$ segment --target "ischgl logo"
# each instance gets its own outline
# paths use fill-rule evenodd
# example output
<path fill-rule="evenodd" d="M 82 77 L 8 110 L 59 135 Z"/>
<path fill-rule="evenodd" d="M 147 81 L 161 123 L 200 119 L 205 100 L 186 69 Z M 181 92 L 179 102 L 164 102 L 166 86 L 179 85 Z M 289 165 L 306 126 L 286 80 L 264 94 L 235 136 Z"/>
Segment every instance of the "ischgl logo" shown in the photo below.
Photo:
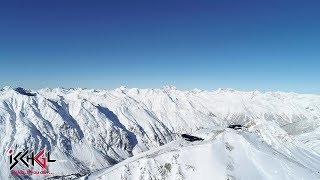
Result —
<path fill-rule="evenodd" d="M 14 153 L 14 152 L 11 148 L 8 153 L 9 153 L 10 157 L 10 170 L 11 170 L 20 162 L 26 166 L 26 167 L 33 166 L 34 166 L 35 162 L 40 166 L 43 168 L 45 168 L 47 167 L 47 163 L 55 162 L 56 160 L 51 159 L 50 156 L 50 152 L 48 152 L 46 153 L 44 149 L 40 151 L 35 155 L 34 151 L 30 151 L 30 153 L 28 150 L 23 152 L 19 152 L 15 154 Z"/>

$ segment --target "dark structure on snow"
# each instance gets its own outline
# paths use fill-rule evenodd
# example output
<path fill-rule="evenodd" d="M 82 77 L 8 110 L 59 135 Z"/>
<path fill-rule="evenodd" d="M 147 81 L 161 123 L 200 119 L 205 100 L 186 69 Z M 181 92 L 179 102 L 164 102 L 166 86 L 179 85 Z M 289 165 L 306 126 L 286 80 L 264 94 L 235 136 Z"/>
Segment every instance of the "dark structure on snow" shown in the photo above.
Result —
<path fill-rule="evenodd" d="M 192 136 L 187 134 L 183 134 L 181 135 L 185 140 L 193 142 L 194 141 L 201 141 L 205 139 L 201 138 L 198 138 L 200 137 Z"/>
<path fill-rule="evenodd" d="M 229 125 L 228 128 L 235 129 L 236 130 L 243 129 L 243 126 L 241 125 Z"/>

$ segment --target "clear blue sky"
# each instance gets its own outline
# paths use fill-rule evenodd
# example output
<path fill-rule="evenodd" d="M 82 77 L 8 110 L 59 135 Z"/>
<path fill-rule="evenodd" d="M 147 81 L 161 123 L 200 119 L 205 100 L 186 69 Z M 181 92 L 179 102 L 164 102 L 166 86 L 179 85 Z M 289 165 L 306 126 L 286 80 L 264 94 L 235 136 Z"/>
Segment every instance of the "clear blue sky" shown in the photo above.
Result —
<path fill-rule="evenodd" d="M 222 87 L 228 87 L 243 90 L 257 89 L 263 91 L 276 90 L 312 93 L 320 93 L 320 1 L 254 0 L 250 1 L 226 0 L 167 0 L 128 1 L 64 0 L 21 0 L 2 0 L 0 6 L 0 86 L 9 85 L 35 89 L 45 87 L 60 87 L 113 88 L 125 85 L 129 87 L 152 88 L 172 84 L 182 89 L 200 88 L 210 90 Z"/>

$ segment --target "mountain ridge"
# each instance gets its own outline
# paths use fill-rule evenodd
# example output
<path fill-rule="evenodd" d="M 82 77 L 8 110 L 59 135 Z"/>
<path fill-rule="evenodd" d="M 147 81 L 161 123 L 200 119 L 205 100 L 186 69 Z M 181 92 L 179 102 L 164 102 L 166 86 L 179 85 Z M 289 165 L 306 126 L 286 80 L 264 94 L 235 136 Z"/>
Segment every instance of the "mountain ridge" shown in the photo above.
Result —
<path fill-rule="evenodd" d="M 263 120 L 275 123 L 301 142 L 308 144 L 318 151 L 320 150 L 319 130 L 320 108 L 320 96 L 316 95 L 278 92 L 271 92 L 263 93 L 256 91 L 245 92 L 229 89 L 225 90 L 221 89 L 212 92 L 200 90 L 188 91 L 181 91 L 172 86 L 161 89 L 143 89 L 122 87 L 109 91 L 105 90 L 83 89 L 78 88 L 72 89 L 57 88 L 53 89 L 27 90 L 7 87 L 0 89 L 0 136 L 2 140 L 0 144 L 2 156 L 6 157 L 6 151 L 13 147 L 19 150 L 31 148 L 38 150 L 42 148 L 52 151 L 52 156 L 65 162 L 49 165 L 49 170 L 59 175 L 77 174 L 82 175 L 104 168 L 109 167 L 139 153 L 152 149 L 176 140 L 181 133 L 191 133 L 200 129 L 219 126 L 226 127 L 231 124 L 240 124 L 245 125 Z M 2 163 L 1 177 L 6 178 L 12 176 L 7 170 L 8 160 L 4 158 Z M 307 133 L 311 139 L 304 137 Z M 80 158 L 86 153 L 88 157 Z"/>

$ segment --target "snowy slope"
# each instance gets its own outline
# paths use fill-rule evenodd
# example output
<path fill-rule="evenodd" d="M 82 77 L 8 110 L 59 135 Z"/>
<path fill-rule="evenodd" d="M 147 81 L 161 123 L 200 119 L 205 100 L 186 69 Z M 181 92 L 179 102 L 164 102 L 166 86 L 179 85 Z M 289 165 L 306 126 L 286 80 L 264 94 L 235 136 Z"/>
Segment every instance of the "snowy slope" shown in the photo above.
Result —
<path fill-rule="evenodd" d="M 319 165 L 320 161 L 320 156 L 311 150 L 300 146 L 291 141 L 285 141 L 291 138 L 268 138 L 265 136 L 259 136 L 256 132 L 269 127 L 267 134 L 273 129 L 278 131 L 277 126 L 273 127 L 267 123 L 260 125 L 253 127 L 248 131 L 236 131 L 231 129 L 213 130 L 203 130 L 196 135 L 206 139 L 203 141 L 195 142 L 191 142 L 179 139 L 161 147 L 146 152 L 128 159 L 110 168 L 93 173 L 80 179 L 108 179 L 117 180 L 126 179 L 130 180 L 153 179 L 191 180 L 196 179 L 215 179 L 219 180 L 246 179 L 266 179 L 270 180 L 279 179 L 283 180 L 304 179 L 312 180 L 320 178 L 320 169 Z M 264 142 L 268 141 L 275 144 L 272 145 Z M 286 153 L 282 152 L 282 149 L 286 149 Z"/>
<path fill-rule="evenodd" d="M 264 121 L 271 122 L 280 127 L 292 140 L 320 153 L 319 121 L 320 117 L 320 96 L 303 94 L 276 92 L 261 93 L 257 91 L 244 92 L 228 89 L 221 89 L 211 92 L 199 90 L 187 91 L 180 91 L 172 86 L 168 86 L 161 89 L 141 89 L 121 87 L 110 91 L 102 90 L 78 89 L 43 89 L 35 91 L 5 87 L 0 91 L 0 167 L 0 179 L 5 179 L 9 177 L 7 152 L 11 147 L 17 151 L 24 149 L 40 150 L 44 147 L 52 152 L 52 156 L 59 161 L 50 165 L 49 169 L 55 176 L 70 175 L 68 174 L 84 175 L 97 170 L 111 166 L 141 152 L 156 148 L 177 139 L 180 133 L 194 132 L 200 129 L 219 126 L 224 127 L 230 124 L 256 124 Z M 274 137 L 273 133 L 267 136 Z M 287 150 L 283 148 L 284 154 Z"/>

